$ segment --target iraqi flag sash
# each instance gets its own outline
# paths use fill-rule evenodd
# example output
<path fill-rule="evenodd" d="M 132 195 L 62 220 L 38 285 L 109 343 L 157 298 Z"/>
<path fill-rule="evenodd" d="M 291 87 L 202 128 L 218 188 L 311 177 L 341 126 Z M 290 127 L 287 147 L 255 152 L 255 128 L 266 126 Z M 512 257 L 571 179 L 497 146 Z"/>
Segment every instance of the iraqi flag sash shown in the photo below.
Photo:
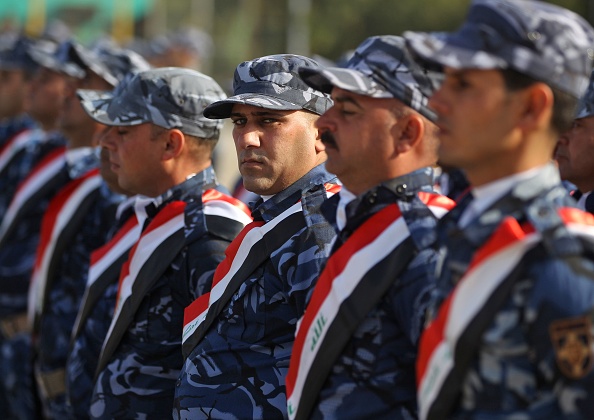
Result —
<path fill-rule="evenodd" d="M 199 297 L 184 310 L 184 325 L 182 333 L 182 349 L 186 358 L 195 346 L 199 343 L 231 298 L 248 276 L 270 256 L 273 251 L 279 248 L 285 243 L 297 232 L 306 226 L 306 221 L 302 212 L 302 203 L 299 201 L 266 224 L 262 222 L 253 222 L 247 225 L 230 244 L 225 253 L 226 257 L 219 265 L 214 274 L 211 291 Z M 326 197 L 330 197 L 340 191 L 341 185 L 330 183 L 325 183 L 324 187 L 326 191 Z"/>
<path fill-rule="evenodd" d="M 40 129 L 26 129 L 11 138 L 8 143 L 4 146 L 0 152 L 0 173 L 2 173 L 9 165 L 12 159 L 21 151 L 25 148 L 32 138 L 43 135 L 43 131 Z"/>
<path fill-rule="evenodd" d="M 105 291 L 107 287 L 117 281 L 122 266 L 128 257 L 129 251 L 139 238 L 142 226 L 139 225 L 136 215 L 132 214 L 111 240 L 104 245 L 93 252 L 91 256 L 89 271 L 86 288 L 82 299 L 82 303 L 75 322 L 72 335 L 73 340 L 79 335 L 89 315 Z"/>
<path fill-rule="evenodd" d="M 173 201 L 162 208 L 144 230 L 139 239 L 130 251 L 128 259 L 121 268 L 119 280 L 119 287 L 114 315 L 104 342 L 101 352 L 96 373 L 100 372 L 104 369 L 128 328 L 134 317 L 141 303 L 153 285 L 169 267 L 172 261 L 185 245 L 185 211 L 186 203 L 182 201 Z"/>
<path fill-rule="evenodd" d="M 436 317 L 426 328 L 421 337 L 417 362 L 417 383 L 420 419 L 436 419 L 447 418 L 459 397 L 459 393 L 466 373 L 478 348 L 481 335 L 490 324 L 498 310 L 508 297 L 513 285 L 522 274 L 522 260 L 542 239 L 541 234 L 528 224 L 521 225 L 514 219 L 510 217 L 504 219 L 484 246 L 477 250 L 466 273 L 440 307 Z M 594 217 L 577 209 L 565 208 L 558 211 L 569 231 L 577 236 L 589 237 L 590 242 L 594 240 Z"/>
<path fill-rule="evenodd" d="M 81 224 L 93 203 L 102 181 L 98 169 L 93 169 L 67 184 L 50 202 L 42 221 L 39 244 L 37 249 L 35 262 L 31 279 L 31 284 L 29 292 L 28 315 L 35 332 L 37 325 L 37 319 L 42 312 L 47 299 L 46 295 L 55 277 L 55 271 L 64 249 L 69 244 L 72 237 L 79 231 Z"/>
<path fill-rule="evenodd" d="M 191 351 L 202 339 L 221 311 L 248 276 L 259 266 L 268 259 L 273 251 L 281 246 L 294 234 L 305 226 L 305 220 L 302 213 L 301 203 L 298 202 L 266 224 L 262 222 L 252 222 L 244 228 L 226 250 L 226 257 L 219 265 L 214 274 L 212 287 L 211 291 L 201 296 L 185 309 L 182 339 L 184 355 L 188 356 Z"/>
<path fill-rule="evenodd" d="M 288 373 L 286 378 L 288 415 L 290 419 L 305 419 L 309 417 L 321 389 L 333 365 L 354 332 L 367 314 L 386 293 L 414 256 L 415 250 L 408 228 L 397 204 L 392 204 L 372 216 L 359 227 L 329 259 L 319 278 L 305 313 L 298 325 Z M 436 194 L 420 193 L 420 198 L 426 203 L 437 218 L 441 218 L 451 207 L 451 202 Z"/>
<path fill-rule="evenodd" d="M 0 248 L 4 245 L 7 239 L 11 236 L 12 232 L 25 215 L 30 211 L 31 207 L 36 206 L 39 198 L 44 196 L 50 191 L 54 190 L 67 180 L 67 175 L 64 170 L 66 162 L 66 148 L 59 148 L 46 156 L 20 184 L 8 207 L 0 225 Z"/>

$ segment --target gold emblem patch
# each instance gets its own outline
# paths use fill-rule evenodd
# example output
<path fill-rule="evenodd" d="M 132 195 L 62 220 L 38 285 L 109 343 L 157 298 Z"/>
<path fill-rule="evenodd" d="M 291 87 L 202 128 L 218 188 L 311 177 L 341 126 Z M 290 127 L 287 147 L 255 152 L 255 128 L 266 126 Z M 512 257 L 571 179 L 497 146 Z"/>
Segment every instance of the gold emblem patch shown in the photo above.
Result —
<path fill-rule="evenodd" d="M 551 323 L 549 330 L 552 342 L 554 347 L 557 364 L 561 372 L 568 378 L 577 379 L 584 377 L 591 370 L 593 363 L 591 322 L 588 316 L 569 318 L 555 321 Z"/>

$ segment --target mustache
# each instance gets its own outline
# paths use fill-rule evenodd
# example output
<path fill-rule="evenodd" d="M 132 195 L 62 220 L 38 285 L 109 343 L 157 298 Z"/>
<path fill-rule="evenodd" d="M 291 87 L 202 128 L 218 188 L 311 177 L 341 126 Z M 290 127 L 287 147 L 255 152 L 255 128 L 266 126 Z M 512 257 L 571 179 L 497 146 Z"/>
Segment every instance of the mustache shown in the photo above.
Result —
<path fill-rule="evenodd" d="M 323 131 L 320 137 L 322 142 L 325 146 L 330 146 L 336 148 L 336 142 L 334 137 L 332 133 L 328 131 Z"/>

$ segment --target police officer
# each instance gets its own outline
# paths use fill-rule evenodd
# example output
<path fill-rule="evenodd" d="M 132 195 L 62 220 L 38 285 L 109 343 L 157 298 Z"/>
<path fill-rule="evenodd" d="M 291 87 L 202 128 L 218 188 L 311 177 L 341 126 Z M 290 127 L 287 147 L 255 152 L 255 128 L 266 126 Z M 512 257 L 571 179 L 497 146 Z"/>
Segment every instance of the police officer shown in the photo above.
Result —
<path fill-rule="evenodd" d="M 594 196 L 592 192 L 594 188 L 594 74 L 592 72 L 587 90 L 580 99 L 572 128 L 560 136 L 555 152 L 555 157 L 559 170 L 561 178 L 577 186 L 577 190 L 573 191 L 572 196 L 579 202 L 577 207 L 594 214 Z"/>
<path fill-rule="evenodd" d="M 582 94 L 592 68 L 594 31 L 586 21 L 572 12 L 544 2 L 528 0 L 474 0 L 461 30 L 447 34 L 404 33 L 418 57 L 444 66 L 445 81 L 430 99 L 429 106 L 436 111 L 440 137 L 439 160 L 463 169 L 473 189 L 440 223 L 444 257 L 432 310 L 432 320 L 422 335 L 418 360 L 418 395 L 420 418 L 590 418 L 594 417 L 591 318 L 594 305 L 593 217 L 578 210 L 562 186 L 558 172 L 551 159 L 558 136 L 570 126 L 577 100 Z"/>
<path fill-rule="evenodd" d="M 437 254 L 429 246 L 435 241 L 437 221 L 454 203 L 433 191 L 434 177 L 432 167 L 437 159 L 436 127 L 432 124 L 435 114 L 427 107 L 428 97 L 438 80 L 437 76 L 416 65 L 406 52 L 403 38 L 395 36 L 379 36 L 366 39 L 356 50 L 344 68 L 303 69 L 299 72 L 307 84 L 323 92 L 331 93 L 334 104 L 316 123 L 328 155 L 327 170 L 336 174 L 343 184 L 341 192 L 324 204 L 323 209 L 332 209 L 328 220 L 336 220 L 340 230 L 331 255 L 321 275 L 298 328 L 287 380 L 289 418 L 416 418 L 415 358 L 425 307 L 434 284 L 433 270 Z"/>
<path fill-rule="evenodd" d="M 22 130 L 10 139 L 0 153 L 0 214 L 2 214 L 1 236 L 7 241 L 6 228 L 17 207 L 13 199 L 21 184 L 31 173 L 40 161 L 50 154 L 63 150 L 66 138 L 55 129 L 64 94 L 64 78 L 56 72 L 46 70 L 35 59 L 37 50 L 52 52 L 57 45 L 46 41 L 21 38 L 15 47 L 18 51 L 13 52 L 13 59 L 32 72 L 25 94 L 24 108 L 28 116 L 36 122 L 37 126 Z M 18 239 L 0 252 L 0 272 L 3 280 L 0 286 L 4 310 L 0 317 L 0 328 L 2 332 L 2 357 L 0 361 L 0 376 L 5 385 L 11 408 L 3 412 L 11 413 L 20 418 L 26 418 L 34 415 L 32 411 L 32 375 L 29 368 L 30 349 L 27 323 L 25 309 L 26 303 L 26 291 L 29 281 L 32 256 L 36 242 L 36 236 L 27 237 L 26 227 L 21 234 L 22 243 Z M 36 214 L 36 219 L 33 223 L 38 225 L 40 216 Z M 31 247 L 27 254 L 27 242 Z M 26 222 L 21 227 L 28 226 Z"/>
<path fill-rule="evenodd" d="M 201 114 L 205 106 L 224 97 L 222 90 L 212 78 L 192 70 L 180 68 L 162 68 L 139 73 L 115 91 L 99 97 L 80 91 L 83 105 L 94 119 L 117 130 L 117 136 L 102 137 L 101 144 L 108 150 L 112 169 L 116 173 L 119 186 L 132 193 L 146 196 L 134 204 L 136 222 L 143 231 L 120 272 L 115 311 L 101 350 L 89 412 L 92 418 L 128 418 L 139 417 L 164 418 L 170 415 L 175 383 L 183 363 L 180 338 L 184 308 L 199 296 L 198 279 L 205 271 L 213 270 L 223 258 L 227 245 L 250 219 L 246 205 L 222 193 L 211 165 L 211 154 L 220 133 L 221 121 L 207 119 Z"/>
<path fill-rule="evenodd" d="M 84 111 L 73 90 L 78 86 L 93 86 L 99 89 L 109 89 L 128 73 L 149 68 L 149 64 L 139 59 L 135 53 L 104 44 L 88 51 L 75 43 L 69 48 L 74 60 L 84 72 L 84 77 L 77 79 L 70 79 L 60 120 L 60 126 L 67 136 L 70 145 L 65 159 L 70 159 L 75 173 L 51 200 L 42 220 L 40 242 L 36 252 L 34 269 L 32 274 L 28 308 L 33 327 L 34 369 L 39 392 L 45 415 L 54 418 L 70 417 L 70 410 L 66 403 L 65 393 L 66 389 L 65 369 L 72 329 L 86 283 L 91 251 L 104 244 L 110 229 L 114 223 L 116 206 L 124 197 L 111 191 L 101 177 L 95 148 L 97 135 L 106 128 L 90 118 Z"/>
<path fill-rule="evenodd" d="M 306 299 L 329 252 L 329 244 L 335 235 L 333 227 L 322 218 L 319 208 L 334 188 L 335 177 L 326 171 L 323 164 L 327 158 L 315 122 L 331 105 L 330 97 L 307 86 L 297 73 L 299 67 L 319 68 L 315 61 L 302 56 L 284 54 L 263 57 L 241 63 L 236 69 L 234 77 L 234 95 L 207 107 L 204 115 L 209 118 L 230 118 L 234 125 L 233 132 L 239 167 L 246 189 L 262 196 L 255 204 L 252 214 L 254 220 L 229 247 L 226 260 L 215 271 L 211 293 L 198 298 L 187 310 L 183 336 L 186 361 L 176 388 L 173 414 L 175 418 L 228 417 L 280 418 L 286 416 L 285 377 L 294 339 L 295 326 L 305 307 Z"/>

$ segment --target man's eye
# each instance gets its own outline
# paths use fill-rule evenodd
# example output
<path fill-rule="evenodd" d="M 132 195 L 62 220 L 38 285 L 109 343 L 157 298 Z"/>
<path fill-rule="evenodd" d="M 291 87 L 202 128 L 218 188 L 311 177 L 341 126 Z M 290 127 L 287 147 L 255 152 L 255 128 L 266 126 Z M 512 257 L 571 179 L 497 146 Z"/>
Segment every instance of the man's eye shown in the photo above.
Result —
<path fill-rule="evenodd" d="M 231 120 L 232 124 L 237 125 L 241 125 L 245 124 L 246 119 L 233 119 Z"/>

